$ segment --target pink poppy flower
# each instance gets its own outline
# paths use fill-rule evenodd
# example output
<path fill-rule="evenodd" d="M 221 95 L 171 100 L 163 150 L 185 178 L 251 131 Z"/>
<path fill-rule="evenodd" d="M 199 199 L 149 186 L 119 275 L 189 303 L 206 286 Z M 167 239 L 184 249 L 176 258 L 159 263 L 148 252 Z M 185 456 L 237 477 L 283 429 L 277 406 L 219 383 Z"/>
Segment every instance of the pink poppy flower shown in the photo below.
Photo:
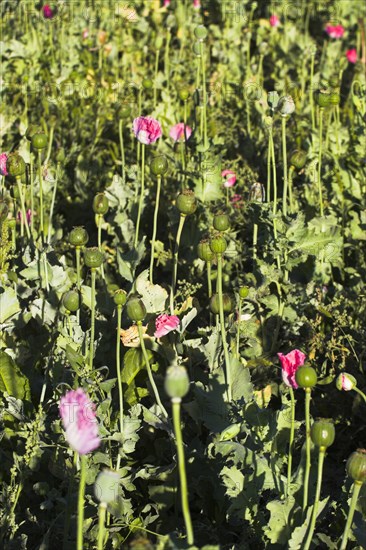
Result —
<path fill-rule="evenodd" d="M 164 0 L 164 2 L 163 6 L 165 7 L 169 7 L 171 2 L 171 0 Z"/>
<path fill-rule="evenodd" d="M 343 37 L 345 30 L 343 26 L 341 25 L 331 26 L 333 25 L 327 25 L 325 29 L 325 31 L 331 39 L 332 38 L 337 39 Z"/>
<path fill-rule="evenodd" d="M 357 383 L 355 377 L 347 373 L 341 373 L 338 377 L 336 383 L 338 389 L 346 391 L 350 391 L 356 387 Z"/>
<path fill-rule="evenodd" d="M 356 49 L 350 49 L 346 51 L 346 56 L 349 62 L 354 64 L 356 63 L 358 58 L 357 51 Z"/>
<path fill-rule="evenodd" d="M 43 15 L 45 19 L 52 19 L 54 15 L 52 8 L 47 4 L 45 4 L 42 9 Z"/>
<path fill-rule="evenodd" d="M 157 317 L 155 321 L 155 325 L 156 329 L 154 335 L 156 338 L 160 338 L 165 335 L 172 331 L 176 330 L 180 323 L 180 321 L 178 317 L 174 315 L 162 314 Z"/>
<path fill-rule="evenodd" d="M 5 176 L 9 175 L 6 167 L 8 156 L 6 153 L 2 153 L 1 155 L 0 153 L 0 175 Z"/>
<path fill-rule="evenodd" d="M 200 0 L 193 0 L 193 7 L 196 9 L 200 9 L 201 7 L 201 5 Z"/>
<path fill-rule="evenodd" d="M 83 455 L 88 453 L 99 447 L 101 441 L 99 435 L 97 420 L 96 421 L 95 405 L 90 400 L 86 393 L 79 387 L 78 389 L 69 391 L 61 398 L 59 410 L 65 432 L 65 438 L 72 449 Z"/>
<path fill-rule="evenodd" d="M 273 14 L 274 15 L 271 15 L 269 19 L 269 24 L 270 22 L 271 27 L 278 27 L 280 24 L 280 19 L 277 15 Z"/>
<path fill-rule="evenodd" d="M 177 142 L 178 141 L 185 141 L 185 134 L 188 141 L 192 133 L 192 129 L 187 125 L 183 123 L 177 123 L 177 124 L 173 126 L 170 130 L 169 134 L 172 139 Z"/>
<path fill-rule="evenodd" d="M 304 364 L 306 356 L 304 353 L 297 349 L 290 351 L 286 356 L 281 353 L 277 354 L 280 360 L 282 368 L 282 377 L 284 384 L 295 389 L 299 388 L 296 382 L 295 377 L 296 372 L 300 366 Z"/>
<path fill-rule="evenodd" d="M 236 174 L 234 171 L 226 169 L 227 170 L 223 170 L 221 174 L 224 179 L 225 177 L 224 183 L 224 187 L 229 188 L 229 187 L 233 187 L 236 182 Z"/>
<path fill-rule="evenodd" d="M 162 136 L 162 131 L 160 123 L 156 119 L 149 117 L 140 116 L 134 119 L 133 124 L 133 131 L 137 139 L 142 143 L 146 145 L 153 143 Z"/>
<path fill-rule="evenodd" d="M 32 217 L 32 213 L 31 209 L 28 209 L 26 212 L 26 214 L 27 224 L 30 225 Z M 22 219 L 22 213 L 20 210 L 17 215 L 17 218 L 20 222 Z"/>
<path fill-rule="evenodd" d="M 85 40 L 89 37 L 89 29 L 86 28 L 82 33 L 82 39 Z"/>

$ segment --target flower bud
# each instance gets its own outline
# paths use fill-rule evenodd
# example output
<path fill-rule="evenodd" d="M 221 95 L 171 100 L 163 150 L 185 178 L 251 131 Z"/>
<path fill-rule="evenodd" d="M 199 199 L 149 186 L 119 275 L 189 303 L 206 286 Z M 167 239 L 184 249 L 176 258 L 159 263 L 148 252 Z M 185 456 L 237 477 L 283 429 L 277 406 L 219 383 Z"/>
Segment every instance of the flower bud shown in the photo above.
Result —
<path fill-rule="evenodd" d="M 7 218 L 9 210 L 7 203 L 1 200 L 0 201 L 0 223 L 1 223 Z"/>
<path fill-rule="evenodd" d="M 208 33 L 208 32 L 205 26 L 203 25 L 197 25 L 199 26 L 195 27 L 194 32 L 196 38 L 201 41 L 205 39 L 207 37 Z"/>
<path fill-rule="evenodd" d="M 163 44 L 163 39 L 161 35 L 159 35 L 156 38 L 155 43 L 155 47 L 158 51 L 159 50 L 162 48 Z"/>
<path fill-rule="evenodd" d="M 168 368 L 166 372 L 165 382 L 164 387 L 167 394 L 171 399 L 176 398 L 182 398 L 188 393 L 190 384 L 188 375 L 185 367 L 177 365 L 173 365 Z"/>
<path fill-rule="evenodd" d="M 124 306 L 126 302 L 127 296 L 126 292 L 122 289 L 117 289 L 119 290 L 116 290 L 113 297 L 114 303 L 118 306 Z"/>
<path fill-rule="evenodd" d="M 357 449 L 357 451 L 353 452 L 350 456 L 346 464 L 346 470 L 348 475 L 356 482 L 363 484 L 366 480 L 366 449 Z"/>
<path fill-rule="evenodd" d="M 223 293 L 222 297 L 223 303 L 223 312 L 229 314 L 234 310 L 235 305 L 235 301 L 234 297 L 230 294 L 226 293 Z M 219 296 L 217 293 L 213 294 L 210 300 L 210 308 L 212 313 L 216 315 L 219 314 L 220 310 L 219 303 Z"/>
<path fill-rule="evenodd" d="M 314 368 L 308 365 L 304 365 L 299 367 L 295 374 L 295 380 L 299 387 L 305 388 L 311 388 L 315 386 L 317 382 L 317 374 Z"/>
<path fill-rule="evenodd" d="M 6 166 L 7 171 L 10 175 L 15 177 L 23 175 L 25 173 L 26 167 L 25 162 L 21 155 L 17 153 L 12 153 L 10 154 L 9 154 L 7 159 Z"/>
<path fill-rule="evenodd" d="M 214 258 L 214 254 L 211 249 L 209 240 L 208 239 L 204 239 L 199 242 L 199 243 L 197 247 L 197 254 L 200 259 L 206 262 L 211 262 Z"/>
<path fill-rule="evenodd" d="M 213 253 L 218 254 L 222 254 L 226 251 L 227 245 L 227 243 L 225 238 L 221 233 L 217 233 L 213 235 L 212 234 L 210 241 L 210 247 Z"/>
<path fill-rule="evenodd" d="M 323 419 L 321 418 L 316 420 L 313 424 L 311 428 L 311 438 L 314 445 L 320 448 L 326 448 L 332 445 L 334 441 L 335 437 L 335 430 L 333 421 L 330 419 Z"/>
<path fill-rule="evenodd" d="M 180 213 L 185 215 L 189 215 L 194 213 L 197 207 L 197 203 L 195 195 L 193 191 L 189 190 L 185 190 L 179 194 L 176 201 L 176 205 Z"/>
<path fill-rule="evenodd" d="M 120 475 L 116 472 L 109 470 L 105 469 L 99 473 L 96 479 L 94 487 L 94 493 L 97 500 L 102 503 L 108 504 L 117 500 L 118 494 Z"/>
<path fill-rule="evenodd" d="M 240 287 L 239 291 L 239 295 L 241 299 L 245 299 L 248 296 L 249 292 L 249 288 L 246 286 L 242 286 L 244 287 Z"/>
<path fill-rule="evenodd" d="M 62 298 L 62 303 L 66 310 L 73 313 L 77 311 L 80 307 L 80 295 L 78 291 L 76 290 L 70 290 L 65 293 L 64 294 Z"/>
<path fill-rule="evenodd" d="M 200 57 L 201 55 L 201 48 L 200 43 L 199 41 L 195 41 L 193 44 L 192 48 L 193 52 L 196 56 L 196 57 Z"/>
<path fill-rule="evenodd" d="M 130 320 L 136 322 L 141 321 L 145 318 L 146 314 L 146 308 L 140 296 L 136 294 L 129 297 L 127 302 L 126 307 L 127 314 Z"/>
<path fill-rule="evenodd" d="M 93 210 L 95 214 L 100 215 L 104 215 L 107 213 L 109 206 L 108 200 L 104 193 L 99 193 L 94 197 L 93 204 Z"/>
<path fill-rule="evenodd" d="M 90 248 L 86 248 L 84 251 L 84 259 L 85 265 L 91 269 L 95 269 L 100 267 L 102 265 L 104 258 L 103 254 L 99 250 L 97 247 L 92 247 Z"/>
<path fill-rule="evenodd" d="M 165 174 L 167 172 L 168 168 L 168 161 L 166 156 L 164 155 L 158 155 L 153 158 L 150 164 L 150 169 L 152 173 L 156 176 L 161 176 Z"/>
<path fill-rule="evenodd" d="M 295 169 L 301 170 L 305 165 L 307 158 L 307 154 L 305 151 L 301 150 L 297 150 L 292 153 L 290 160 L 290 165 L 294 166 Z"/>
<path fill-rule="evenodd" d="M 144 78 L 142 82 L 142 87 L 147 90 L 152 88 L 153 86 L 153 82 L 152 80 L 148 78 Z"/>
<path fill-rule="evenodd" d="M 220 213 L 216 215 L 215 215 L 213 219 L 213 227 L 218 231 L 225 231 L 230 228 L 230 220 L 228 215 L 224 213 Z"/>
<path fill-rule="evenodd" d="M 74 246 L 77 247 L 81 247 L 86 245 L 89 239 L 88 233 L 87 232 L 84 227 L 81 226 L 77 226 L 72 229 L 69 235 L 69 243 Z"/>
<path fill-rule="evenodd" d="M 186 101 L 189 97 L 190 96 L 190 92 L 189 89 L 185 88 L 181 88 L 178 93 L 179 97 L 182 101 Z"/>
<path fill-rule="evenodd" d="M 283 116 L 287 116 L 292 114 L 295 110 L 295 104 L 293 99 L 290 95 L 286 95 L 286 96 L 281 97 L 278 103 L 278 109 L 281 115 Z"/>
<path fill-rule="evenodd" d="M 348 373 L 342 373 L 337 377 L 336 384 L 337 389 L 346 391 L 350 391 L 354 389 L 357 385 L 357 382 L 355 377 Z"/>
<path fill-rule="evenodd" d="M 33 148 L 39 150 L 45 149 L 47 145 L 48 141 L 47 136 L 45 133 L 41 132 L 40 133 L 36 133 L 32 135 L 31 139 L 31 143 Z"/>

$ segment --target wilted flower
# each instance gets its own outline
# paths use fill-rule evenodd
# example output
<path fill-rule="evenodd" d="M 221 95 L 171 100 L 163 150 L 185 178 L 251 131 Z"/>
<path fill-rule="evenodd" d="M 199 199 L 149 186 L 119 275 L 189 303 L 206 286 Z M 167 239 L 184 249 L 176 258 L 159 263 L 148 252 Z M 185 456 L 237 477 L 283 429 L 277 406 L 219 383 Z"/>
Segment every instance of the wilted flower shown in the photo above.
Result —
<path fill-rule="evenodd" d="M 349 62 L 354 64 L 356 63 L 358 58 L 357 51 L 356 49 L 350 49 L 346 51 L 346 56 Z"/>
<path fill-rule="evenodd" d="M 107 37 L 107 33 L 106 32 L 101 30 L 101 31 L 98 32 L 97 37 L 98 42 L 100 45 L 104 45 L 106 41 Z"/>
<path fill-rule="evenodd" d="M 140 341 L 137 324 L 132 326 L 125 330 L 121 329 L 120 333 L 122 344 L 126 347 L 140 347 Z M 142 332 L 145 339 L 145 335 L 148 338 L 148 335 L 145 334 L 147 330 L 147 326 L 142 326 Z"/>
<path fill-rule="evenodd" d="M 274 14 L 272 15 L 271 15 L 269 19 L 269 24 L 270 22 L 271 27 L 278 27 L 280 24 L 280 20 L 278 16 Z"/>
<path fill-rule="evenodd" d="M 192 129 L 188 126 L 183 123 L 177 123 L 177 124 L 173 126 L 170 130 L 169 134 L 172 139 L 177 142 L 178 141 L 185 141 L 185 137 L 189 139 L 192 133 Z"/>
<path fill-rule="evenodd" d="M 223 170 L 221 174 L 222 177 L 225 178 L 223 185 L 227 188 L 233 187 L 236 182 L 236 174 L 234 171 L 227 169 L 225 170 Z"/>
<path fill-rule="evenodd" d="M 101 441 L 99 435 L 97 420 L 96 421 L 95 405 L 90 400 L 86 393 L 80 387 L 76 390 L 70 390 L 61 398 L 59 410 L 65 432 L 65 438 L 72 449 L 83 455 L 88 453 L 99 447 Z"/>
<path fill-rule="evenodd" d="M 165 335 L 172 331 L 176 330 L 179 325 L 180 321 L 178 317 L 174 315 L 162 314 L 157 317 L 155 321 L 155 325 L 156 329 L 154 335 L 156 338 L 160 338 Z"/>
<path fill-rule="evenodd" d="M 264 202 L 265 200 L 265 189 L 263 185 L 259 182 L 256 182 L 251 186 L 250 191 L 250 199 L 251 201 L 260 202 Z"/>
<path fill-rule="evenodd" d="M 6 153 L 2 153 L 1 155 L 0 153 L 0 175 L 5 176 L 9 175 L 8 174 L 7 167 L 6 167 L 8 156 Z"/>
<path fill-rule="evenodd" d="M 289 95 L 285 95 L 280 98 L 277 106 L 278 110 L 282 116 L 287 116 L 291 114 L 295 111 L 295 104 L 293 98 Z"/>
<path fill-rule="evenodd" d="M 341 25 L 337 25 L 333 26 L 331 25 L 327 25 L 325 29 L 325 31 L 331 39 L 332 38 L 337 39 L 343 37 L 345 30 L 343 26 Z"/>
<path fill-rule="evenodd" d="M 146 145 L 153 143 L 162 136 L 162 131 L 160 123 L 156 119 L 149 117 L 140 116 L 134 119 L 133 124 L 133 131 L 137 139 L 142 143 Z"/>
<path fill-rule="evenodd" d="M 304 353 L 297 349 L 290 351 L 286 356 L 281 353 L 277 354 L 281 363 L 282 371 L 282 377 L 284 384 L 295 389 L 299 387 L 295 379 L 295 375 L 298 368 L 304 364 L 306 356 Z"/>
<path fill-rule="evenodd" d="M 45 19 L 52 19 L 54 15 L 52 8 L 47 4 L 45 4 L 42 9 L 42 12 Z"/>
<path fill-rule="evenodd" d="M 348 373 L 342 373 L 337 377 L 336 384 L 336 385 L 339 390 L 350 391 L 356 387 L 357 383 L 355 377 Z"/>

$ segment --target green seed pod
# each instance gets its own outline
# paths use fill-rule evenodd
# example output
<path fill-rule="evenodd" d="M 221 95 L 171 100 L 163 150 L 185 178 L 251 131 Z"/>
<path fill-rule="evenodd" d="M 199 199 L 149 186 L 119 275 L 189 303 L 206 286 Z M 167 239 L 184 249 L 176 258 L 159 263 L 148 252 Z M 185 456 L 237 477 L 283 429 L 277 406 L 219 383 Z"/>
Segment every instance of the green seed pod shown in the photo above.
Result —
<path fill-rule="evenodd" d="M 70 290 L 65 293 L 64 294 L 62 298 L 62 303 L 66 310 L 73 313 L 80 309 L 80 295 L 78 291 L 76 290 Z"/>
<path fill-rule="evenodd" d="M 162 48 L 163 44 L 163 39 L 161 35 L 156 36 L 155 45 L 156 50 L 160 50 Z"/>
<path fill-rule="evenodd" d="M 0 201 L 0 223 L 1 223 L 7 218 L 9 210 L 7 203 L 1 200 Z"/>
<path fill-rule="evenodd" d="M 171 399 L 176 398 L 182 398 L 188 393 L 190 384 L 188 375 L 186 370 L 184 366 L 173 365 L 168 368 L 166 372 L 165 382 L 164 387 L 167 394 Z"/>
<path fill-rule="evenodd" d="M 104 258 L 103 254 L 99 250 L 97 247 L 92 247 L 90 248 L 86 248 L 84 251 L 84 259 L 85 265 L 91 269 L 95 269 L 100 267 L 102 265 Z"/>
<path fill-rule="evenodd" d="M 89 239 L 89 236 L 87 232 L 84 227 L 80 226 L 77 226 L 72 229 L 69 235 L 69 243 L 74 246 L 77 247 L 81 247 L 86 245 Z"/>
<path fill-rule="evenodd" d="M 292 114 L 295 110 L 295 104 L 293 98 L 289 95 L 287 95 L 280 98 L 278 104 L 278 109 L 279 113 L 283 116 L 287 116 Z"/>
<path fill-rule="evenodd" d="M 339 105 L 340 101 L 340 94 L 334 91 L 332 91 L 329 95 L 329 101 L 330 105 Z"/>
<path fill-rule="evenodd" d="M 311 439 L 315 446 L 322 448 L 326 448 L 332 445 L 334 441 L 335 437 L 335 430 L 333 421 L 330 419 L 323 419 L 321 418 L 316 420 L 313 424 L 311 428 Z"/>
<path fill-rule="evenodd" d="M 366 449 L 357 449 L 357 451 L 353 452 L 350 456 L 346 464 L 346 470 L 348 475 L 356 482 L 363 484 L 366 480 Z"/>
<path fill-rule="evenodd" d="M 141 321 L 145 318 L 146 314 L 146 308 L 140 296 L 136 294 L 129 297 L 127 302 L 126 307 L 127 314 L 130 320 L 136 322 Z"/>
<path fill-rule="evenodd" d="M 153 81 L 151 79 L 145 78 L 144 78 L 142 82 L 142 87 L 147 90 L 152 88 L 153 86 Z"/>
<path fill-rule="evenodd" d="M 33 124 L 29 126 L 28 127 L 26 131 L 25 136 L 28 141 L 31 141 L 33 135 L 42 133 L 42 128 L 38 125 Z"/>
<path fill-rule="evenodd" d="M 227 243 L 225 238 L 221 233 L 217 233 L 213 235 L 212 234 L 210 241 L 210 247 L 213 253 L 216 254 L 222 254 L 226 251 L 227 247 Z"/>
<path fill-rule="evenodd" d="M 41 132 L 42 133 L 37 133 L 32 136 L 31 141 L 32 147 L 38 150 L 42 150 L 42 149 L 46 148 L 48 141 L 47 136 L 45 133 Z"/>
<path fill-rule="evenodd" d="M 249 292 L 249 288 L 246 286 L 242 286 L 244 287 L 240 287 L 239 291 L 239 295 L 241 299 L 245 299 L 248 296 Z"/>
<path fill-rule="evenodd" d="M 64 162 L 66 157 L 65 151 L 66 150 L 62 147 L 61 146 L 56 155 L 56 161 L 61 163 Z"/>
<path fill-rule="evenodd" d="M 99 193 L 94 197 L 93 204 L 93 210 L 95 214 L 100 215 L 104 215 L 107 213 L 109 206 L 108 200 L 104 193 Z"/>
<path fill-rule="evenodd" d="M 314 368 L 308 365 L 303 365 L 296 371 L 295 378 L 296 382 L 299 387 L 306 388 L 311 388 L 315 386 L 317 382 L 317 376 L 316 372 Z"/>
<path fill-rule="evenodd" d="M 235 306 L 235 301 L 234 297 L 230 294 L 227 293 L 223 293 L 222 300 L 223 298 L 223 311 L 228 314 L 232 312 L 234 310 Z M 217 294 L 213 294 L 210 300 L 210 306 L 211 312 L 215 314 L 219 314 L 220 310 L 219 305 L 219 295 L 216 293 Z"/>
<path fill-rule="evenodd" d="M 216 215 L 215 215 L 213 219 L 213 226 L 215 230 L 220 231 L 225 231 L 229 229 L 230 227 L 230 219 L 228 215 L 224 213 L 220 213 Z"/>
<path fill-rule="evenodd" d="M 156 176 L 161 176 L 165 174 L 167 172 L 168 168 L 168 161 L 166 156 L 164 155 L 158 155 L 153 158 L 150 164 L 150 169 L 152 173 Z"/>
<path fill-rule="evenodd" d="M 10 218 L 8 222 L 8 226 L 10 230 L 15 230 L 16 226 L 16 219 L 14 218 Z"/>
<path fill-rule="evenodd" d="M 205 26 L 203 25 L 198 25 L 194 30 L 195 37 L 199 40 L 203 40 L 207 37 L 208 33 L 208 32 Z"/>
<path fill-rule="evenodd" d="M 94 493 L 97 500 L 102 503 L 108 504 L 113 502 L 117 500 L 119 488 L 120 475 L 116 472 L 109 470 L 105 469 L 99 473 L 96 479 L 94 486 Z"/>
<path fill-rule="evenodd" d="M 131 108 L 129 104 L 127 103 L 122 103 L 119 110 L 119 117 L 122 119 L 126 119 L 130 117 L 131 113 Z"/>
<path fill-rule="evenodd" d="M 189 89 L 185 88 L 180 88 L 178 93 L 179 97 L 182 101 L 186 101 L 189 97 L 190 96 L 190 92 Z"/>
<path fill-rule="evenodd" d="M 197 201 L 194 192 L 190 190 L 185 190 L 179 194 L 176 201 L 176 205 L 180 213 L 185 215 L 189 215 L 194 213 L 197 207 Z"/>
<path fill-rule="evenodd" d="M 20 154 L 16 153 L 12 153 L 8 155 L 8 156 L 6 164 L 6 168 L 9 175 L 14 176 L 14 177 L 21 176 L 25 173 L 26 169 L 25 161 L 24 160 Z"/>
<path fill-rule="evenodd" d="M 199 243 L 197 247 L 197 254 L 200 259 L 206 262 L 211 262 L 214 258 L 215 256 L 211 249 L 209 240 L 208 239 L 204 239 L 199 242 Z"/>
<path fill-rule="evenodd" d="M 330 103 L 330 93 L 326 90 L 320 90 L 315 93 L 315 100 L 321 109 L 322 108 L 328 107 Z"/>
<path fill-rule="evenodd" d="M 120 289 L 118 289 L 114 294 L 113 298 L 114 302 L 117 306 L 124 306 L 126 302 L 127 296 L 126 292 L 124 290 Z"/>
<path fill-rule="evenodd" d="M 201 48 L 200 43 L 199 41 L 195 41 L 193 44 L 192 49 L 194 54 L 198 57 L 202 56 L 201 55 Z"/>
<path fill-rule="evenodd" d="M 305 165 L 307 158 L 307 154 L 305 151 L 301 150 L 297 150 L 292 153 L 290 160 L 290 164 L 295 168 L 299 170 L 301 170 Z"/>

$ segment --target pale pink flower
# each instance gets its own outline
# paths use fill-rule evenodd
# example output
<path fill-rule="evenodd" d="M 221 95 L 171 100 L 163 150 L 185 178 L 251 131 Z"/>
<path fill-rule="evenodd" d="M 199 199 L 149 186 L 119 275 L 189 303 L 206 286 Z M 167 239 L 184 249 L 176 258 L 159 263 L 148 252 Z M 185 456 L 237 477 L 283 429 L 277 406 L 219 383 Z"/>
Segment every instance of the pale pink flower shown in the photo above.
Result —
<path fill-rule="evenodd" d="M 88 30 L 87 28 L 83 30 L 82 35 L 82 39 L 85 40 L 89 37 L 89 28 Z"/>
<path fill-rule="evenodd" d="M 160 123 L 156 119 L 149 117 L 140 116 L 134 119 L 133 124 L 133 131 L 137 139 L 142 143 L 146 145 L 153 143 L 162 136 L 162 131 Z"/>
<path fill-rule="evenodd" d="M 29 208 L 26 212 L 26 214 L 27 224 L 30 225 L 32 217 L 32 210 L 30 209 Z M 20 210 L 17 215 L 17 218 L 20 222 L 22 219 L 22 213 Z"/>
<path fill-rule="evenodd" d="M 165 335 L 172 331 L 176 330 L 180 323 L 180 321 L 178 317 L 174 315 L 162 314 L 156 318 L 155 323 L 155 327 L 156 329 L 154 335 L 156 338 L 160 338 Z"/>
<path fill-rule="evenodd" d="M 331 25 L 327 25 L 325 29 L 325 31 L 331 39 L 332 38 L 337 39 L 343 37 L 345 30 L 343 26 L 341 25 L 337 25 L 333 26 Z"/>
<path fill-rule="evenodd" d="M 200 9 L 201 7 L 201 5 L 200 0 L 193 0 L 193 7 L 196 9 Z"/>
<path fill-rule="evenodd" d="M 177 142 L 178 141 L 185 141 L 185 135 L 188 141 L 192 133 L 192 129 L 189 126 L 185 125 L 182 121 L 182 123 L 178 123 L 171 128 L 169 134 L 172 139 Z"/>
<path fill-rule="evenodd" d="M 45 19 L 52 19 L 54 15 L 52 8 L 47 4 L 45 4 L 42 9 L 43 15 Z"/>
<path fill-rule="evenodd" d="M 350 49 L 346 51 L 346 56 L 349 62 L 354 64 L 356 63 L 358 58 L 357 51 L 356 49 Z"/>
<path fill-rule="evenodd" d="M 5 176 L 9 175 L 6 167 L 8 156 L 6 153 L 2 153 L 1 155 L 0 153 L 0 175 Z"/>
<path fill-rule="evenodd" d="M 299 387 L 295 379 L 295 375 L 298 368 L 304 364 L 306 356 L 304 353 L 297 349 L 290 351 L 286 356 L 281 353 L 277 354 L 280 360 L 282 369 L 282 377 L 284 384 L 295 389 Z"/>
<path fill-rule="evenodd" d="M 357 385 L 357 383 L 355 377 L 354 377 L 348 373 L 341 373 L 338 377 L 336 381 L 337 388 L 340 390 L 349 391 L 353 390 Z"/>
<path fill-rule="evenodd" d="M 278 27 L 280 24 L 280 19 L 277 15 L 273 14 L 274 15 L 271 15 L 269 19 L 269 24 L 270 22 L 271 27 Z"/>
<path fill-rule="evenodd" d="M 164 2 L 163 6 L 165 7 L 169 7 L 171 2 L 171 0 L 164 0 Z"/>
<path fill-rule="evenodd" d="M 99 435 L 98 424 L 96 419 L 95 406 L 90 400 L 86 393 L 80 387 L 76 390 L 70 390 L 61 398 L 59 410 L 65 432 L 65 438 L 72 449 L 82 455 L 89 453 L 99 447 L 101 441 Z"/>
<path fill-rule="evenodd" d="M 223 170 L 221 174 L 224 179 L 225 177 L 224 183 L 224 187 L 229 188 L 234 186 L 236 182 L 237 178 L 236 179 L 236 174 L 234 171 L 226 169 L 227 170 Z"/>

